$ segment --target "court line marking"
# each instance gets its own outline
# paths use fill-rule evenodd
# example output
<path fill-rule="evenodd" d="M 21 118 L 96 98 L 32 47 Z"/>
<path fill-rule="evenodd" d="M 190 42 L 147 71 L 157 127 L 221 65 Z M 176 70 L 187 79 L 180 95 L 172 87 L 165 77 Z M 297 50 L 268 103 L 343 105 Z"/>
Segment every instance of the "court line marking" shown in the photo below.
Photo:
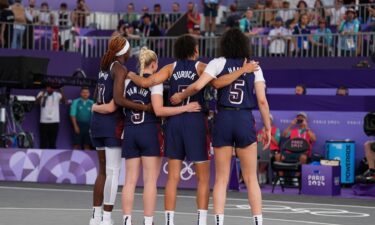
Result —
<path fill-rule="evenodd" d="M 11 190 L 15 190 L 36 191 L 42 191 L 61 192 L 82 193 L 88 193 L 92 194 L 92 190 L 85 190 L 69 189 L 65 189 L 43 188 L 21 187 L 1 186 L 0 185 L 0 189 Z M 298 204 L 303 205 L 328 206 L 341 207 L 354 208 L 375 209 L 375 207 L 371 206 L 346 205 L 333 204 L 319 203 L 297 202 L 289 201 L 265 200 L 262 200 L 263 202 L 278 203 Z M 233 198 L 227 198 L 227 201 L 248 201 L 247 199 Z M 193 199 L 197 198 L 195 196 L 183 195 L 179 195 L 176 197 Z M 143 196 L 143 194 L 141 193 L 135 193 L 136 196 Z M 156 196 L 160 197 L 164 197 L 164 194 L 159 194 Z M 118 192 L 118 195 L 121 195 L 121 192 Z"/>
<path fill-rule="evenodd" d="M 0 207 L 0 210 L 33 210 L 54 211 L 91 211 L 91 209 L 82 209 L 78 208 L 72 209 L 74 208 L 28 208 L 8 207 Z M 326 223 L 309 221 L 291 220 L 273 218 L 264 218 L 263 216 L 263 220 L 275 221 L 279 221 L 297 223 L 307 224 L 326 225 L 341 225 L 339 224 Z M 225 217 L 234 218 L 246 219 L 250 219 L 253 217 L 239 216 L 229 215 L 225 215 Z M 196 213 L 179 212 L 175 212 L 175 214 L 186 215 L 192 215 L 196 216 Z M 166 212 L 162 211 L 154 211 L 154 213 L 160 214 L 164 214 Z M 133 210 L 133 212 L 139 213 L 143 213 L 143 210 Z M 119 209 L 115 209 L 113 211 L 117 212 L 121 212 L 123 211 Z M 214 215 L 212 214 L 208 214 L 212 216 Z"/>

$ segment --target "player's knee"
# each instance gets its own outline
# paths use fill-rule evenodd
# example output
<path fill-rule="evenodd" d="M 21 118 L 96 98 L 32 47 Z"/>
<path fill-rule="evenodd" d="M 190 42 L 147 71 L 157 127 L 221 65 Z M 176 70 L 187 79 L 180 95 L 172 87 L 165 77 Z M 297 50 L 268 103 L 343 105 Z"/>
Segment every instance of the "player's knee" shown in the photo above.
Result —
<path fill-rule="evenodd" d="M 106 168 L 106 172 L 107 176 L 111 176 L 118 177 L 120 173 L 120 167 L 110 166 L 107 165 Z"/>
<path fill-rule="evenodd" d="M 180 180 L 180 173 L 174 172 L 169 172 L 168 175 L 168 181 L 169 183 L 178 184 Z"/>

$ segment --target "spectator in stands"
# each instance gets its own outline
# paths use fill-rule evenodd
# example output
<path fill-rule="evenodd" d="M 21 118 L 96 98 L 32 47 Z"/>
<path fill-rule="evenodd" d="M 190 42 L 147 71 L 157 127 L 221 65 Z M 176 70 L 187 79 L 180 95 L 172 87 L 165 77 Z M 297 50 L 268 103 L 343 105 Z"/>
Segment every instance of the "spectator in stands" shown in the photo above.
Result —
<path fill-rule="evenodd" d="M 368 8 L 369 14 L 366 25 L 366 30 L 371 32 L 375 32 L 375 9 L 370 7 Z"/>
<path fill-rule="evenodd" d="M 91 15 L 90 14 L 90 11 L 86 3 L 85 4 L 85 0 L 77 0 L 77 6 L 74 10 L 72 14 L 72 16 L 73 26 L 83 28 L 87 26 L 87 20 L 86 22 L 87 16 Z"/>
<path fill-rule="evenodd" d="M 284 154 L 283 155 L 281 160 L 284 160 L 286 158 L 293 159 L 297 159 L 299 160 L 301 164 L 306 164 L 309 156 L 311 156 L 312 148 L 313 143 L 316 141 L 316 136 L 314 132 L 309 128 L 307 114 L 304 112 L 299 112 L 296 117 L 296 118 L 292 120 L 291 124 L 283 131 L 283 137 L 286 138 L 292 139 L 297 138 L 303 138 L 309 143 L 310 147 L 306 154 L 294 154 L 290 153 Z"/>
<path fill-rule="evenodd" d="M 188 9 L 187 14 L 187 25 L 188 31 L 189 33 L 193 33 L 193 29 L 195 25 L 199 25 L 200 27 L 200 23 L 201 19 L 199 14 L 195 8 L 195 6 L 193 2 L 188 2 L 187 9 Z"/>
<path fill-rule="evenodd" d="M 338 96 L 348 96 L 349 94 L 349 90 L 348 88 L 344 86 L 341 86 L 337 89 L 336 94 Z"/>
<path fill-rule="evenodd" d="M 161 36 L 161 33 L 159 28 L 155 23 L 151 21 L 151 15 L 149 14 L 144 14 L 142 18 L 142 23 L 140 27 L 140 31 L 143 35 L 143 37 L 150 37 Z"/>
<path fill-rule="evenodd" d="M 58 12 L 58 24 L 60 28 L 67 28 L 70 24 L 70 19 L 69 21 L 70 15 L 70 14 L 68 10 L 68 6 L 66 2 L 65 4 L 64 2 L 60 4 L 60 8 Z"/>
<path fill-rule="evenodd" d="M 316 0 L 314 4 L 313 10 L 312 10 L 310 14 L 311 16 L 311 20 L 310 24 L 314 26 L 320 25 L 319 24 L 319 20 L 321 19 L 325 19 L 325 10 L 324 5 L 322 1 L 323 0 Z"/>
<path fill-rule="evenodd" d="M 293 37 L 294 48 L 295 54 L 301 56 L 308 56 L 310 48 L 310 43 L 312 39 L 311 35 L 310 37 L 311 31 L 307 26 L 309 22 L 309 19 L 307 14 L 302 14 L 299 19 L 299 23 L 295 26 L 294 25 L 293 34 L 295 35 L 299 35 L 298 37 L 294 38 Z"/>
<path fill-rule="evenodd" d="M 298 84 L 295 89 L 295 95 L 305 95 L 307 94 L 307 90 L 305 85 L 303 84 Z"/>
<path fill-rule="evenodd" d="M 138 16 L 135 12 L 135 8 L 134 3 L 133 4 L 132 2 L 127 5 L 127 10 L 123 18 L 123 21 L 126 23 L 130 24 L 135 27 L 138 26 L 139 17 Z"/>
<path fill-rule="evenodd" d="M 60 119 L 60 103 L 66 103 L 64 94 L 61 88 L 57 90 L 50 86 L 47 86 L 45 90 L 38 93 L 36 101 L 40 106 L 40 126 L 39 130 L 40 138 L 40 149 L 56 149 L 56 141 L 58 134 Z"/>
<path fill-rule="evenodd" d="M 369 169 L 363 174 L 356 177 L 356 180 L 362 182 L 367 182 L 371 183 L 375 182 L 375 141 L 367 141 L 364 145 L 365 154 Z"/>
<path fill-rule="evenodd" d="M 54 23 L 54 18 L 53 14 L 49 11 L 49 6 L 47 2 L 43 2 L 41 5 L 39 19 L 40 24 L 43 25 L 53 25 Z"/>
<path fill-rule="evenodd" d="M 193 35 L 199 38 L 202 36 L 200 25 L 194 25 L 192 35 Z M 202 46 L 199 47 L 204 48 Z"/>
<path fill-rule="evenodd" d="M 90 95 L 90 91 L 88 87 L 81 87 L 80 98 L 75 99 L 72 103 L 70 109 L 70 117 L 73 127 L 74 131 L 73 140 L 73 149 L 82 149 L 87 150 L 91 149 L 91 144 L 89 131 L 90 127 L 91 114 L 91 110 L 94 103 L 93 100 L 89 99 Z"/>
<path fill-rule="evenodd" d="M 170 25 L 173 25 L 182 15 L 180 9 L 180 4 L 178 2 L 174 2 L 172 5 L 172 14 L 169 15 L 169 19 Z"/>
<path fill-rule="evenodd" d="M 273 0 L 266 0 L 265 3 L 264 9 L 265 9 L 263 21 L 263 26 L 268 27 L 270 27 L 272 24 L 275 17 L 276 11 L 275 12 L 275 7 L 273 3 Z"/>
<path fill-rule="evenodd" d="M 32 24 L 38 24 L 39 22 L 39 11 L 36 7 L 36 0 L 29 0 L 29 5 L 25 8 L 26 14 L 30 15 L 28 17 L 32 19 L 29 21 L 28 22 Z"/>
<path fill-rule="evenodd" d="M 346 10 L 345 6 L 343 4 L 343 0 L 336 0 L 335 3 L 334 7 L 326 10 L 326 15 L 330 17 L 330 25 L 333 26 L 339 26 L 341 22 L 344 18 Z"/>
<path fill-rule="evenodd" d="M 285 26 L 287 27 L 291 24 L 294 19 L 294 10 L 290 9 L 290 4 L 289 2 L 285 0 L 282 4 L 282 8 L 278 10 L 276 17 L 280 17 L 285 22 Z"/>
<path fill-rule="evenodd" d="M 143 15 L 147 13 L 148 15 L 149 11 L 149 7 L 148 6 L 144 6 L 142 9 L 142 11 Z"/>
<path fill-rule="evenodd" d="M 168 28 L 168 17 L 167 19 L 166 14 L 162 13 L 162 9 L 160 4 L 158 3 L 154 5 L 154 10 L 153 21 L 159 28 L 166 29 Z"/>
<path fill-rule="evenodd" d="M 205 35 L 208 36 L 215 36 L 216 26 L 216 18 L 218 15 L 218 9 L 221 1 L 219 0 L 202 0 L 203 8 L 204 6 L 205 25 Z"/>
<path fill-rule="evenodd" d="M 239 26 L 240 30 L 246 34 L 247 36 L 251 36 L 257 34 L 256 32 L 253 32 L 252 20 L 253 16 L 253 12 L 249 7 L 244 15 L 246 16 L 239 21 Z"/>
<path fill-rule="evenodd" d="M 22 48 L 23 46 L 23 37 L 26 27 L 26 13 L 24 8 L 21 3 L 23 1 L 19 0 L 15 0 L 15 2 L 11 7 L 13 13 L 15 18 L 13 30 L 13 34 L 12 47 L 13 49 Z"/>
<path fill-rule="evenodd" d="M 240 15 L 237 11 L 237 7 L 236 4 L 231 4 L 230 7 L 230 14 L 227 18 L 226 25 L 225 23 L 226 29 L 235 28 L 235 27 L 238 28 L 239 26 L 239 21 L 241 20 L 241 16 Z"/>
<path fill-rule="evenodd" d="M 301 16 L 299 15 L 305 14 L 309 16 L 309 12 L 307 3 L 303 0 L 300 0 L 297 5 L 297 8 L 295 13 L 295 17 L 298 21 L 298 18 Z"/>
<path fill-rule="evenodd" d="M 289 36 L 288 38 L 289 32 L 286 28 L 282 26 L 283 22 L 281 17 L 276 17 L 275 20 L 274 24 L 274 28 L 270 30 L 268 37 L 269 45 L 269 52 L 271 56 L 275 57 L 285 56 L 287 52 L 286 51 L 287 42 L 289 38 Z"/>
<path fill-rule="evenodd" d="M 0 48 L 9 48 L 13 35 L 13 25 L 15 18 L 13 13 L 11 9 L 10 11 L 8 0 L 0 0 Z"/>
<path fill-rule="evenodd" d="M 358 44 L 358 39 L 357 35 L 359 31 L 360 25 L 360 23 L 358 19 L 356 19 L 356 13 L 354 9 L 355 8 L 349 8 L 346 12 L 346 16 L 344 21 L 342 21 L 339 27 L 338 32 L 343 35 L 345 35 L 340 38 L 341 56 L 354 56 L 358 53 L 359 49 L 357 46 Z"/>
<path fill-rule="evenodd" d="M 312 42 L 313 46 L 313 50 L 314 56 L 328 56 L 329 54 L 330 47 L 332 47 L 332 43 L 333 39 L 331 30 L 330 29 L 326 27 L 326 21 L 324 18 L 320 18 L 318 21 L 319 28 L 316 30 L 314 35 L 313 36 L 313 40 Z"/>

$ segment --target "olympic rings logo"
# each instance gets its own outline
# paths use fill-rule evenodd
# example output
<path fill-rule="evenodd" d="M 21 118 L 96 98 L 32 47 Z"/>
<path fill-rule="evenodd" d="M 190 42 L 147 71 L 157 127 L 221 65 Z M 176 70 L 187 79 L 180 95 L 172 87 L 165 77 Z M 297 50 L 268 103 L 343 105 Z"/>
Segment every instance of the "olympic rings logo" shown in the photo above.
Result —
<path fill-rule="evenodd" d="M 182 162 L 183 166 L 183 167 L 180 172 L 180 176 L 181 180 L 186 181 L 190 180 L 196 173 L 195 172 L 192 167 L 194 163 L 188 163 L 184 161 Z M 163 172 L 166 174 L 168 174 L 168 162 L 166 162 L 163 166 Z"/>

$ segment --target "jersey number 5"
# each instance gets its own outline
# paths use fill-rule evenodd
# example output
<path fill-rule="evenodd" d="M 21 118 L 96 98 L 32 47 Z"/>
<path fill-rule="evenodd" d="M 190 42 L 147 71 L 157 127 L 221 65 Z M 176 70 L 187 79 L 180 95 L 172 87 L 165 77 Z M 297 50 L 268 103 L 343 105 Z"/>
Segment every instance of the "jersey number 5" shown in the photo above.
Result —
<path fill-rule="evenodd" d="M 230 88 L 229 95 L 229 101 L 230 103 L 238 105 L 242 103 L 243 102 L 244 92 L 242 88 L 243 87 L 245 86 L 245 81 L 243 80 L 236 80 L 236 81 L 232 83 Z"/>

